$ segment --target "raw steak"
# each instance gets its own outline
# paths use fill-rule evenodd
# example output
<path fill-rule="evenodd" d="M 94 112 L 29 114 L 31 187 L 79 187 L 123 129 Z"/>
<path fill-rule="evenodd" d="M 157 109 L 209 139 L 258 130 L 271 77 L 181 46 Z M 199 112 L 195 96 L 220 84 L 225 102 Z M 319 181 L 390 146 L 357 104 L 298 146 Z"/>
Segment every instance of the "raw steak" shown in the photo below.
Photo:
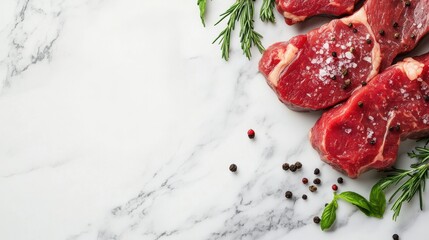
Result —
<path fill-rule="evenodd" d="M 429 29 L 429 0 L 415 0 L 410 2 L 406 0 L 391 0 L 387 1 L 373 0 L 367 0 L 363 7 L 351 16 L 333 21 L 304 35 L 300 35 L 287 42 L 276 43 L 266 50 L 259 64 L 259 68 L 281 101 L 291 108 L 297 110 L 318 110 L 328 108 L 348 98 L 352 92 L 364 85 L 382 69 L 390 66 L 394 58 L 400 53 L 408 51 L 414 48 L 418 41 Z"/>
<path fill-rule="evenodd" d="M 353 12 L 355 3 L 360 0 L 335 0 L 337 1 L 328 0 L 276 0 L 276 7 L 279 12 L 285 17 L 285 22 L 289 25 L 291 25 L 304 20 L 309 17 L 317 15 L 333 15 L 338 16 L 347 14 L 351 14 Z"/>
<path fill-rule="evenodd" d="M 336 168 L 353 178 L 370 169 L 384 169 L 394 164 L 397 154 L 399 144 L 401 139 L 410 138 L 414 139 L 429 136 L 429 54 L 420 57 L 408 58 L 387 69 L 372 80 L 368 85 L 357 90 L 345 103 L 325 112 L 310 131 L 310 139 L 313 146 L 319 153 L 322 159 Z"/>

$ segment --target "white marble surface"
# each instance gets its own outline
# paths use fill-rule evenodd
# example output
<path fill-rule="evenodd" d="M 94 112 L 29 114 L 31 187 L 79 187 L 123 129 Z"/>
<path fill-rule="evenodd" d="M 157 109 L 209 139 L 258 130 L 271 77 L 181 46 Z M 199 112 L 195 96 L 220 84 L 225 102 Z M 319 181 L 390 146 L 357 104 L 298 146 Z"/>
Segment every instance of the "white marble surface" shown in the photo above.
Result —
<path fill-rule="evenodd" d="M 113 0 L 1 0 L 0 5 L 0 240 L 55 240 L 213 239 L 391 239 L 392 233 L 399 233 L 402 239 L 427 239 L 425 228 L 429 215 L 427 210 L 419 211 L 416 202 L 408 204 L 397 222 L 392 221 L 390 212 L 381 220 L 366 217 L 345 204 L 340 204 L 337 223 L 333 231 L 324 233 L 312 221 L 313 216 L 320 214 L 324 204 L 332 198 L 330 186 L 340 174 L 321 162 L 307 140 L 307 133 L 320 113 L 298 113 L 288 110 L 278 101 L 256 69 L 260 54 L 255 51 L 252 61 L 245 60 L 235 42 L 229 63 L 221 60 L 218 46 L 210 44 L 221 28 L 211 26 L 231 1 L 210 1 L 206 29 L 201 26 L 195 1 Z M 327 19 L 317 17 L 300 26 L 287 27 L 277 13 L 277 25 L 257 24 L 265 46 L 313 28 Z M 347 180 L 340 188 L 367 194 L 378 174 L 373 171 L 358 180 Z M 315 167 L 320 167 L 323 183 L 316 194 L 311 194 L 299 181 L 304 176 L 314 179 L 312 172 Z M 294 174 L 281 170 L 284 161 L 304 163 L 303 169 Z M 414 143 L 405 143 L 401 149 L 400 161 L 406 165 L 405 152 L 413 147 Z M 250 141 L 245 134 L 248 128 L 256 129 L 256 139 Z M 291 189 L 296 196 L 294 200 L 286 200 L 283 193 Z M 238 164 L 238 172 L 233 174 L 227 170 L 230 163 Z M 306 202 L 298 197 L 303 193 L 310 195 Z M 417 52 L 423 52 L 429 48 L 423 44 Z"/>

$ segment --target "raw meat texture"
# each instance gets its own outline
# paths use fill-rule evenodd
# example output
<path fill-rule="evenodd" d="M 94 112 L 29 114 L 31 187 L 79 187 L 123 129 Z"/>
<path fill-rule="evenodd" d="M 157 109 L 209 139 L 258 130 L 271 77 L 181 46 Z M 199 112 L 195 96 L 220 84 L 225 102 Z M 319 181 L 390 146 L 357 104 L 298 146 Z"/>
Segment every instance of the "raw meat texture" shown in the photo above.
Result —
<path fill-rule="evenodd" d="M 383 169 L 393 165 L 396 159 L 400 141 L 409 138 L 418 138 L 429 136 L 429 54 L 420 57 L 408 58 L 389 68 L 377 76 L 366 86 L 356 91 L 345 103 L 325 112 L 310 131 L 310 140 L 314 148 L 319 152 L 321 159 L 353 178 L 370 169 Z"/>
<path fill-rule="evenodd" d="M 265 51 L 259 64 L 259 69 L 278 96 L 280 100 L 292 109 L 304 111 L 326 109 L 347 99 L 357 89 L 369 81 L 381 70 L 389 66 L 398 54 L 413 49 L 417 43 L 429 30 L 429 0 L 411 1 L 411 5 L 407 6 L 403 0 L 380 1 L 376 0 L 367 0 L 362 8 L 351 16 L 345 18 L 334 20 L 304 35 L 296 36 L 287 42 L 277 43 L 271 46 Z"/>
<path fill-rule="evenodd" d="M 359 0 L 338 0 L 334 1 L 330 0 L 276 0 L 276 7 L 279 12 L 285 17 L 285 22 L 289 25 L 291 25 L 304 20 L 312 16 L 319 15 L 331 15 L 338 16 L 352 13 L 355 5 Z"/>

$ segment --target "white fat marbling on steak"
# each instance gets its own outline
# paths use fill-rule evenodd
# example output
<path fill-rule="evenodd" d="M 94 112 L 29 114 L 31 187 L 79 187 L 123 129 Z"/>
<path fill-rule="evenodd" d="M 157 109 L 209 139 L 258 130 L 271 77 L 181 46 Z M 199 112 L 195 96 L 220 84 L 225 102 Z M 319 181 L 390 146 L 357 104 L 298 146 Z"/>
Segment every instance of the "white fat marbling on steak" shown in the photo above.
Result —
<path fill-rule="evenodd" d="M 280 61 L 270 73 L 268 77 L 268 81 L 269 83 L 272 87 L 276 87 L 280 78 L 280 75 L 283 70 L 291 63 L 296 56 L 299 50 L 298 48 L 293 45 L 289 43 L 287 46 L 286 50 L 278 52 L 278 58 L 281 59 Z"/>

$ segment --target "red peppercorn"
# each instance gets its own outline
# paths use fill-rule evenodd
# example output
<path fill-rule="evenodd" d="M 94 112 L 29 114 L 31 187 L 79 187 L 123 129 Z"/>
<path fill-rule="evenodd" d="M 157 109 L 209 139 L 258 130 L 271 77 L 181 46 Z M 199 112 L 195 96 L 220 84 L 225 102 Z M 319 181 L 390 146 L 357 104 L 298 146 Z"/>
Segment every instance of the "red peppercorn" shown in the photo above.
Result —
<path fill-rule="evenodd" d="M 249 129 L 247 132 L 248 137 L 251 139 L 253 139 L 255 136 L 255 131 L 253 129 Z"/>
<path fill-rule="evenodd" d="M 308 179 L 306 178 L 302 178 L 302 182 L 303 184 L 307 184 L 308 183 Z"/>
<path fill-rule="evenodd" d="M 337 191 L 338 190 L 338 186 L 335 184 L 332 185 L 332 190 Z"/>

